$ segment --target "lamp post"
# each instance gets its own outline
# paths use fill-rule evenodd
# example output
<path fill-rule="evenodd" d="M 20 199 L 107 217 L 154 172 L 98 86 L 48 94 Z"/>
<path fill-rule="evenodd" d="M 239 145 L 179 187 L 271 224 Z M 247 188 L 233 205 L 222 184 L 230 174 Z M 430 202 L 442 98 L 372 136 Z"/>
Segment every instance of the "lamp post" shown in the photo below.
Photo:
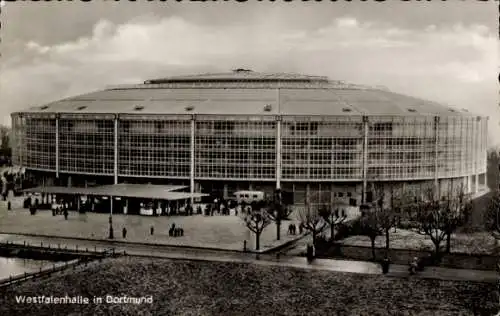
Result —
<path fill-rule="evenodd" d="M 110 239 L 114 239 L 114 235 L 112 223 L 113 205 L 113 198 L 114 197 L 110 196 L 110 208 L 109 225 L 109 234 L 108 238 Z"/>

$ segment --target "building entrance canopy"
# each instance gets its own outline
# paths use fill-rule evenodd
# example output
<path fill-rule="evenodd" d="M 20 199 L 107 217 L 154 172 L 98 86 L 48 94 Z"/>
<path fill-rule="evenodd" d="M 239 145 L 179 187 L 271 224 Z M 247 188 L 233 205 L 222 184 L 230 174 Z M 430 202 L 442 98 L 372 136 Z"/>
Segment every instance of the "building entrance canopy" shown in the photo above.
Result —
<path fill-rule="evenodd" d="M 22 190 L 25 192 L 34 193 L 57 194 L 80 195 L 98 196 L 127 197 L 164 200 L 183 200 L 192 198 L 198 198 L 208 196 L 208 194 L 183 192 L 174 192 L 174 191 L 188 188 L 187 186 L 169 185 L 132 184 L 116 184 L 114 185 L 105 185 L 101 186 L 84 188 L 80 187 L 45 186 L 43 186 Z"/>

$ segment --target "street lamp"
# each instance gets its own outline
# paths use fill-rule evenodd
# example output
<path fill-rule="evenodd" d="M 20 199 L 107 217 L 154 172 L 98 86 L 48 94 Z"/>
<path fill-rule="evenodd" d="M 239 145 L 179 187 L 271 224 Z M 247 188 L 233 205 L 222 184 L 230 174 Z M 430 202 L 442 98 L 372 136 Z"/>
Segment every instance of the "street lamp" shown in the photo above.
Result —
<path fill-rule="evenodd" d="M 110 196 L 110 208 L 109 225 L 109 234 L 108 238 L 110 239 L 114 239 L 114 233 L 112 223 L 113 205 L 113 198 L 114 197 Z"/>

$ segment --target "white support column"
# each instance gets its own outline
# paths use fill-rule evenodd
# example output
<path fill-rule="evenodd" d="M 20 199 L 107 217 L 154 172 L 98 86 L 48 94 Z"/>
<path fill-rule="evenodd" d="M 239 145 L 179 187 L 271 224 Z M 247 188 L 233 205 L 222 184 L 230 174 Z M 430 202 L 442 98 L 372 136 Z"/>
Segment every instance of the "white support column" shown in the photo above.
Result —
<path fill-rule="evenodd" d="M 59 157 L 60 147 L 59 142 L 60 144 L 59 135 L 59 114 L 57 114 L 55 120 L 55 161 L 56 177 L 58 180 L 59 176 L 59 172 L 60 168 L 59 163 Z"/>
<path fill-rule="evenodd" d="M 195 125 L 196 121 L 195 119 L 195 115 L 192 115 L 190 123 L 190 191 L 191 195 L 190 199 L 191 205 L 193 205 L 194 199 L 193 200 L 193 195 L 195 188 L 194 178 L 195 176 Z"/>
<path fill-rule="evenodd" d="M 118 147 L 118 115 L 115 115 L 114 120 L 114 184 L 118 184 L 118 154 L 119 156 Z"/>
<path fill-rule="evenodd" d="M 280 189 L 281 187 L 281 181 L 282 159 L 282 155 L 281 150 L 282 146 L 281 127 L 281 116 L 276 116 L 276 125 L 277 123 L 276 132 L 277 130 L 276 137 L 276 170 L 275 175 L 276 173 L 276 189 Z"/>
<path fill-rule="evenodd" d="M 367 181 L 368 159 L 368 143 L 369 125 L 369 121 L 367 116 L 363 116 L 363 145 L 362 168 L 362 176 L 363 180 L 362 189 L 362 195 L 361 202 L 362 204 L 366 203 L 367 187 Z"/>
<path fill-rule="evenodd" d="M 110 202 L 110 217 L 112 217 L 113 213 L 113 201 L 114 197 L 113 196 L 109 196 Z"/>
<path fill-rule="evenodd" d="M 464 146 L 462 146 L 464 142 L 464 137 L 466 137 L 464 131 L 464 119 L 462 118 L 460 118 L 460 129 L 461 155 L 460 172 L 460 176 L 463 177 L 466 173 L 466 167 L 465 163 L 466 159 L 465 149 Z"/>
<path fill-rule="evenodd" d="M 480 129 L 482 122 L 481 117 L 478 116 L 476 119 L 476 125 L 474 138 L 475 140 L 474 163 L 474 168 L 475 186 L 474 193 L 478 193 L 479 191 L 479 166 L 481 147 L 480 149 L 481 141 L 481 136 Z"/>
<path fill-rule="evenodd" d="M 434 169 L 435 167 L 434 176 L 434 184 L 437 194 L 439 191 L 439 183 L 438 179 L 439 175 L 438 165 L 439 155 L 439 129 L 440 117 L 435 115 L 434 120 L 434 136 L 435 140 L 434 145 L 434 155 L 435 153 L 434 162 Z"/>

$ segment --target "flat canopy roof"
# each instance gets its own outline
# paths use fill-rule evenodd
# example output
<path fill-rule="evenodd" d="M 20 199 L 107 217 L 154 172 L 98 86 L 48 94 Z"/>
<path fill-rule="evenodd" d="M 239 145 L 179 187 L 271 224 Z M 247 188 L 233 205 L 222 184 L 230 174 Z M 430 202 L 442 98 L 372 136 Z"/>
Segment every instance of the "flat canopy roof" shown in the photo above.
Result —
<path fill-rule="evenodd" d="M 118 184 L 114 185 L 105 185 L 101 186 L 84 188 L 80 187 L 45 186 L 42 186 L 23 190 L 24 192 L 56 194 L 73 194 L 80 195 L 103 196 L 128 197 L 155 199 L 176 200 L 194 198 L 208 196 L 208 194 L 183 192 L 173 192 L 173 191 L 187 188 L 187 186 L 169 185 L 132 184 Z"/>

